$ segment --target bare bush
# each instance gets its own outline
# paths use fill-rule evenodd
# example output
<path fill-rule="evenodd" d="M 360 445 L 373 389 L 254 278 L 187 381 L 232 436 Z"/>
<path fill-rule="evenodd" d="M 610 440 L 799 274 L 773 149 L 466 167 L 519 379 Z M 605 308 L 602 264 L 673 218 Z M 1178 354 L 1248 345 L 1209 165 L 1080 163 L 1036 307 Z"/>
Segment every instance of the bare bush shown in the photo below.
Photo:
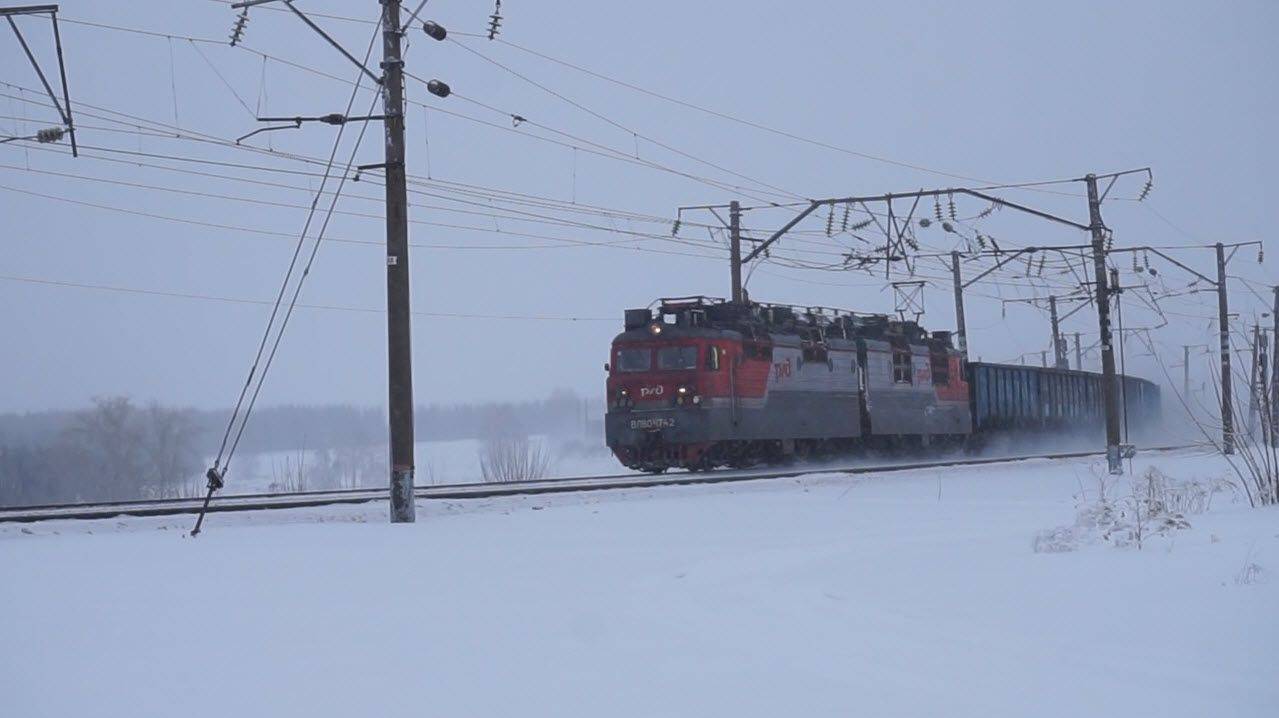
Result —
<path fill-rule="evenodd" d="M 500 483 L 536 479 L 546 476 L 550 465 L 550 456 L 541 445 L 532 442 L 525 436 L 502 436 L 491 438 L 485 441 L 478 452 L 482 478 L 485 483 Z"/>
<path fill-rule="evenodd" d="M 280 493 L 300 493 L 308 490 L 308 480 L 306 472 L 306 450 L 298 450 L 296 460 L 286 455 L 282 464 L 272 461 L 272 481 L 268 486 L 269 491 Z"/>
<path fill-rule="evenodd" d="M 144 480 L 148 485 L 145 494 L 162 498 L 182 496 L 191 477 L 199 474 L 201 467 L 195 446 L 198 431 L 189 412 L 164 408 L 153 402 L 142 416 L 141 447 L 144 463 Z"/>
<path fill-rule="evenodd" d="M 1187 517 L 1208 510 L 1212 495 L 1229 485 L 1222 481 L 1177 481 L 1156 467 L 1150 467 L 1139 476 L 1126 480 L 1127 493 L 1118 493 L 1122 479 L 1109 476 L 1097 466 L 1091 466 L 1096 489 L 1091 491 L 1082 486 L 1077 498 L 1075 524 L 1039 532 L 1033 539 L 1032 548 L 1037 553 L 1067 552 L 1077 549 L 1080 545 L 1099 542 L 1121 547 L 1134 546 L 1140 550 L 1151 536 L 1165 535 L 1191 526 Z"/>

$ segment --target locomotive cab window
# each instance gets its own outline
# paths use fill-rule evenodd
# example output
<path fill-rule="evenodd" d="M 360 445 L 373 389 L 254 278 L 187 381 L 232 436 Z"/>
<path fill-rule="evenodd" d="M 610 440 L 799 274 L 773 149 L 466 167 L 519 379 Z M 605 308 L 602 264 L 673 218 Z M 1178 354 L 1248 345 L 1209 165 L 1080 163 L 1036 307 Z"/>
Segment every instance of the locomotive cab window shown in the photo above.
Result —
<path fill-rule="evenodd" d="M 947 385 L 950 383 L 949 356 L 945 351 L 935 351 L 930 355 L 931 365 L 932 383 L 935 385 Z"/>
<path fill-rule="evenodd" d="M 710 371 L 718 371 L 720 367 L 720 355 L 722 351 L 720 348 L 714 345 L 710 345 L 707 349 L 705 368 Z"/>
<path fill-rule="evenodd" d="M 894 348 L 892 364 L 894 383 L 905 384 L 913 384 L 912 357 L 911 352 L 909 348 Z"/>
<path fill-rule="evenodd" d="M 698 352 L 696 346 L 661 347 L 657 352 L 657 358 L 658 368 L 662 370 L 674 370 L 695 369 L 697 365 L 697 358 Z"/>
<path fill-rule="evenodd" d="M 646 371 L 651 368 L 651 349 L 646 348 L 635 348 L 619 349 L 617 353 L 616 369 L 621 372 L 631 372 Z"/>
<path fill-rule="evenodd" d="M 828 360 L 828 350 L 825 344 L 814 344 L 810 345 L 805 345 L 802 349 L 802 357 L 805 362 L 816 362 L 823 363 Z"/>

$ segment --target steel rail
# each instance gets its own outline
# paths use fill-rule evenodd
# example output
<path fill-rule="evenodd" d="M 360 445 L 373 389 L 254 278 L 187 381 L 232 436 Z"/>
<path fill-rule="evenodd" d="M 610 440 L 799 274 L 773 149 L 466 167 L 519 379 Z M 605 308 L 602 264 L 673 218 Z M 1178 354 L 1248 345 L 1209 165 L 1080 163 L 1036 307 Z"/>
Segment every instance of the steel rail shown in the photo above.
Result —
<path fill-rule="evenodd" d="M 1105 451 L 1079 451 L 1049 454 L 991 457 L 969 459 L 835 467 L 811 466 L 764 472 L 732 470 L 654 475 L 619 475 L 548 479 L 503 483 L 448 484 L 416 488 L 415 498 L 431 500 L 459 500 L 545 494 L 782 479 L 820 473 L 855 475 L 1048 459 L 1080 458 L 1105 455 Z M 30 506 L 0 509 L 0 523 L 54 520 L 92 520 L 123 516 L 146 517 L 193 514 L 200 511 L 201 499 L 160 499 L 88 504 Z M 241 511 L 304 508 L 332 505 L 368 503 L 388 499 L 389 489 L 356 489 L 295 493 L 227 495 L 207 507 L 210 513 Z M 1196 445 L 1150 447 L 1143 450 L 1160 452 L 1192 448 Z"/>

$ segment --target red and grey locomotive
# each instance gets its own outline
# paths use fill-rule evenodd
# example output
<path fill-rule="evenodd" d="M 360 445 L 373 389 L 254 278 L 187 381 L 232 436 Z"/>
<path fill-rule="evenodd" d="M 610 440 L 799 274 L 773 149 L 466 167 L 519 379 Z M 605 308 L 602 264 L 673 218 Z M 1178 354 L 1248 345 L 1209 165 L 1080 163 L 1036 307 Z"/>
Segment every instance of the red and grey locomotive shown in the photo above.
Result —
<path fill-rule="evenodd" d="M 697 470 L 723 465 L 736 466 L 847 451 L 863 446 L 960 441 L 972 431 L 967 388 L 961 359 L 947 332 L 928 333 L 912 322 L 825 308 L 803 308 L 757 303 L 738 304 L 698 297 L 661 300 L 656 313 L 649 309 L 627 310 L 624 331 L 614 339 L 607 382 L 606 441 L 619 460 L 628 467 L 654 472 L 677 466 Z"/>
<path fill-rule="evenodd" d="M 626 310 L 624 331 L 614 339 L 608 365 L 605 441 L 618 459 L 630 468 L 658 473 L 672 467 L 703 470 L 721 466 L 741 466 L 869 449 L 904 449 L 943 445 L 969 445 L 992 434 L 1037 431 L 1089 433 L 1101 425 L 1100 376 L 1089 372 L 966 362 L 946 331 L 926 332 L 916 322 L 826 308 L 730 302 L 702 297 L 661 299 L 656 309 Z M 1127 414 L 1140 426 L 1158 417 L 1159 388 L 1144 380 L 1121 376 Z"/>

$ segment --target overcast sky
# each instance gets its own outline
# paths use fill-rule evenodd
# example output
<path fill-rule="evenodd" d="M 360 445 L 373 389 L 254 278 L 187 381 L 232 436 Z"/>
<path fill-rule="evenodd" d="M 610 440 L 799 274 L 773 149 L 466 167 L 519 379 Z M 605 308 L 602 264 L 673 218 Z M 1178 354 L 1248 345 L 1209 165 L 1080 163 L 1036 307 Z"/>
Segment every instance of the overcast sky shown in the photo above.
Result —
<path fill-rule="evenodd" d="M 688 214 L 676 242 L 668 237 L 677 206 L 742 201 L 748 205 L 939 187 L 1055 179 L 1150 165 L 1156 186 L 1145 203 L 1132 202 L 1145 180 L 1131 177 L 1116 186 L 1102 211 L 1118 245 L 1183 245 L 1268 239 L 1274 234 L 1277 6 L 1272 2 L 878 3 L 504 2 L 501 43 L 481 38 L 493 2 L 433 0 L 423 14 L 447 26 L 456 42 L 435 43 L 414 29 L 405 65 L 416 76 L 448 81 L 456 95 L 440 100 L 410 80 L 408 114 L 408 170 L 415 180 L 411 220 L 416 400 L 421 403 L 537 398 L 558 387 L 599 395 L 609 340 L 620 329 L 622 312 L 666 295 L 727 295 L 729 269 L 710 214 Z M 66 145 L 0 144 L 0 319 L 0 411 L 72 407 L 108 393 L 205 408 L 233 404 L 271 308 L 219 299 L 273 300 L 308 210 L 322 166 L 290 160 L 278 152 L 327 159 L 337 130 L 318 124 L 256 136 L 245 143 L 276 154 L 248 151 L 190 137 L 233 139 L 259 126 L 252 116 L 343 112 L 358 71 L 292 14 L 254 8 L 241 49 L 186 40 L 227 37 L 236 13 L 217 0 L 62 1 L 62 38 L 83 158 L 65 156 Z M 300 301 L 291 323 L 260 402 L 385 404 L 385 319 L 377 310 L 385 306 L 380 185 L 348 183 L 327 236 L 347 241 L 322 245 Z M 997 299 L 1070 293 L 1070 274 L 1026 277 L 1022 266 L 972 290 L 968 306 L 972 356 L 1003 361 L 1048 347 L 1047 318 L 1042 310 Z M 770 265 L 757 266 L 749 285 L 753 299 L 886 312 L 895 305 L 882 275 Z M 4 31 L 0 48 L 0 135 L 27 135 L 56 122 L 13 35 Z M 1211 344 L 1211 295 L 1159 299 L 1168 324 L 1154 334 L 1166 363 L 1180 362 L 1180 344 Z M 1082 243 L 1086 234 L 1004 211 L 967 224 L 1011 246 Z M 825 264 L 864 244 L 847 233 L 828 238 L 822 213 L 778 245 L 776 260 Z M 927 328 L 952 329 L 955 312 L 942 264 L 922 259 Z M 1002 195 L 1087 223 L 1081 184 Z M 828 145 L 791 139 L 644 94 L 522 51 L 523 47 L 666 96 Z M 374 25 L 316 17 L 350 51 L 362 58 Z M 297 0 L 300 9 L 375 20 L 377 1 Z M 1251 248 L 1233 257 L 1231 275 L 1276 284 L 1275 248 L 1263 266 Z M 46 72 L 55 67 L 47 22 L 18 20 Z M 1128 326 L 1158 326 L 1164 321 L 1135 294 L 1123 305 Z M 1161 295 L 1185 288 L 1193 277 L 1154 257 Z M 782 225 L 794 209 L 747 211 L 746 227 L 761 233 Z M 1236 281 L 1231 307 L 1250 323 L 1263 310 L 1259 298 Z M 1128 345 L 1129 371 L 1158 379 L 1160 370 L 1135 340 Z M 381 162 L 381 127 L 372 125 L 356 164 Z M 964 244 L 934 227 L 917 231 L 927 247 L 948 250 Z M 1211 274 L 1212 252 L 1177 249 L 1180 260 Z M 1065 331 L 1095 332 L 1095 315 L 1087 308 L 1065 321 Z M 200 296 L 204 299 L 105 291 L 40 281 Z M 545 197 L 534 206 L 495 199 L 494 190 Z M 173 39 L 77 24 L 73 19 L 150 31 Z M 960 198 L 959 217 L 980 214 L 986 204 Z M 351 125 L 337 157 L 344 166 L 359 125 Z M 373 98 L 365 81 L 354 106 L 363 114 Z M 1147 281 L 1120 257 L 1125 284 Z M 511 315 L 543 319 L 457 318 L 432 314 Z M 182 138 L 158 136 L 155 123 L 179 127 Z"/>

